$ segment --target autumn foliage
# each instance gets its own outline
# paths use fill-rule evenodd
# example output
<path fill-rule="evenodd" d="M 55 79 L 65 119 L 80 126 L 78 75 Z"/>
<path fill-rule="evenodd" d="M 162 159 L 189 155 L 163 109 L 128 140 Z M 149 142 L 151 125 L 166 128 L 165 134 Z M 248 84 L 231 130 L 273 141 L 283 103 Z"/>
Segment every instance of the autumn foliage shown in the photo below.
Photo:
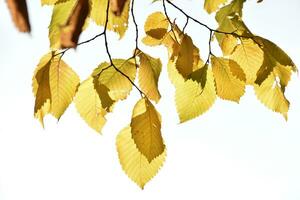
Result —
<path fill-rule="evenodd" d="M 85 122 L 97 132 L 101 131 L 106 122 L 106 114 L 112 112 L 115 104 L 127 98 L 133 88 L 138 90 L 141 96 L 133 108 L 131 122 L 117 135 L 116 144 L 121 166 L 127 175 L 142 188 L 158 171 L 165 161 L 166 149 L 161 131 L 161 117 L 154 105 L 159 102 L 161 95 L 159 89 L 159 77 L 163 67 L 167 69 L 170 80 L 175 88 L 175 102 L 180 122 L 185 122 L 201 115 L 210 109 L 218 98 L 239 103 L 240 98 L 244 95 L 246 86 L 252 86 L 258 99 L 268 108 L 288 118 L 289 102 L 285 95 L 285 90 L 293 73 L 297 71 L 296 66 L 288 55 L 279 47 L 267 39 L 257 35 L 248 29 L 243 20 L 243 6 L 246 0 L 204 0 L 204 9 L 209 13 L 215 13 L 215 18 L 219 26 L 214 29 L 191 16 L 185 11 L 176 5 L 176 0 L 155 0 L 151 3 L 160 4 L 165 12 L 158 12 L 150 13 L 144 25 L 145 38 L 139 38 L 139 25 L 135 22 L 134 0 L 41 0 L 42 5 L 53 5 L 53 11 L 49 29 L 50 50 L 40 60 L 34 73 L 32 86 L 35 99 L 34 115 L 44 127 L 44 115 L 50 114 L 59 119 L 64 113 L 70 103 L 74 102 L 78 112 Z M 87 79 L 80 82 L 79 77 L 63 59 L 64 54 L 70 49 L 92 41 L 99 37 L 104 37 L 104 43 L 109 59 L 99 64 Z M 130 14 L 136 29 L 136 46 L 131 57 L 127 58 L 112 58 L 108 48 L 107 34 L 111 31 L 116 32 L 121 40 L 128 27 Z M 8 5 L 13 21 L 20 31 L 29 33 L 30 29 L 26 1 L 7 0 Z M 188 23 L 195 23 L 207 29 L 209 36 L 209 50 L 208 55 L 200 55 L 199 50 L 193 39 L 185 30 Z M 139 47 L 140 42 L 152 47 L 159 45 L 165 47 L 168 53 L 168 66 L 162 66 L 161 60 L 143 52 Z M 81 34 L 91 21 L 103 27 L 103 31 L 91 39 L 78 43 Z M 168 16 L 168 7 L 172 7 L 187 20 L 185 25 L 181 26 Z M 212 50 L 212 43 L 218 43 L 223 55 L 215 55 Z"/>

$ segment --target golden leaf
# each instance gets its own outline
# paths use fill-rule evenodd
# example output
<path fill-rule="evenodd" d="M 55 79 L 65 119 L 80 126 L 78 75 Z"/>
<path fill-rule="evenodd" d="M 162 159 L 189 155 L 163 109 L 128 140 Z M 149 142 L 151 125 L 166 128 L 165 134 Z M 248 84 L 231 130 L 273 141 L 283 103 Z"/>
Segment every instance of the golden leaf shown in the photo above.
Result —
<path fill-rule="evenodd" d="M 282 91 L 278 76 L 275 75 L 275 73 L 271 73 L 268 77 L 268 78 L 264 80 L 261 84 L 262 85 L 255 85 L 254 89 L 257 97 L 265 106 L 274 111 L 282 114 L 287 121 L 287 115 L 289 107 L 289 102 L 284 95 L 283 91 Z"/>
<path fill-rule="evenodd" d="M 34 116 L 39 119 L 39 120 L 43 127 L 44 127 L 43 119 L 45 115 L 49 113 L 51 109 L 51 103 L 50 105 L 51 97 L 50 87 L 49 80 L 49 71 L 51 63 L 52 54 L 50 53 L 49 53 L 44 56 L 41 59 L 34 73 L 34 75 L 32 81 L 33 92 L 35 97 L 36 97 L 35 101 L 34 112 Z"/>
<path fill-rule="evenodd" d="M 80 115 L 85 121 L 89 126 L 98 132 L 100 132 L 106 122 L 105 116 L 107 112 L 105 112 L 107 111 L 103 108 L 102 103 L 96 88 L 98 86 L 94 84 L 94 81 L 92 77 L 90 77 L 82 83 L 81 84 L 78 89 L 77 93 L 74 99 L 74 102 L 77 110 Z"/>
<path fill-rule="evenodd" d="M 217 93 L 219 97 L 223 99 L 228 100 L 239 102 L 240 98 L 244 94 L 245 90 L 245 82 L 234 76 L 231 71 L 231 67 L 233 69 L 240 68 L 238 64 L 232 60 L 223 58 L 213 57 L 211 58 L 212 64 L 212 68 L 216 84 Z M 237 72 L 237 70 L 234 71 Z"/>
<path fill-rule="evenodd" d="M 297 69 L 294 63 L 288 55 L 280 48 L 277 45 L 266 39 L 261 37 L 255 37 L 255 39 L 261 46 L 261 48 L 264 52 L 264 61 L 257 73 L 257 77 L 255 81 L 256 84 L 261 84 L 268 76 L 273 70 L 275 67 L 280 65 L 285 66 L 289 69 L 290 66 L 292 71 L 297 71 Z"/>
<path fill-rule="evenodd" d="M 161 44 L 162 41 L 167 32 L 169 26 L 169 22 L 168 22 L 166 17 L 165 16 L 162 12 L 155 12 L 148 16 L 145 23 L 144 28 L 146 35 L 147 36 L 142 39 L 143 43 L 150 46 L 153 46 Z"/>
<path fill-rule="evenodd" d="M 192 40 L 188 35 L 184 34 L 183 39 L 182 37 L 181 43 L 179 47 L 176 63 L 176 67 L 179 73 L 185 78 L 192 73 L 193 69 L 193 61 L 194 57 L 193 52 L 193 44 Z"/>
<path fill-rule="evenodd" d="M 132 88 L 132 84 L 130 82 L 127 77 L 130 78 L 130 80 L 134 81 L 136 76 L 136 66 L 133 59 L 126 60 L 122 59 L 113 59 L 113 62 L 116 68 L 127 76 L 126 77 L 122 74 L 119 72 L 113 67 L 109 67 L 110 63 L 105 62 L 101 64 L 98 68 L 94 70 L 94 72 L 92 76 L 98 76 L 98 82 L 106 87 L 108 91 L 108 93 L 111 99 L 115 101 L 122 100 L 123 100 L 127 97 L 130 92 Z M 106 71 L 102 69 L 107 68 Z"/>
<path fill-rule="evenodd" d="M 119 35 L 121 39 L 124 35 L 127 29 L 128 25 L 129 11 L 130 1 L 128 0 L 126 1 L 125 2 L 124 7 L 122 11 L 119 16 L 114 15 L 111 11 L 111 9 L 109 12 L 107 28 L 109 30 L 111 30 L 119 34 Z M 92 4 L 91 11 L 91 19 L 98 25 L 104 26 L 106 21 L 106 12 L 108 0 L 91 0 Z"/>
<path fill-rule="evenodd" d="M 55 118 L 59 119 L 71 102 L 75 94 L 77 87 L 79 83 L 79 79 L 76 73 L 62 60 L 58 57 L 53 57 L 53 53 L 49 53 L 42 57 L 36 69 L 33 77 L 32 84 L 34 96 L 36 97 L 34 111 L 35 117 L 39 119 L 43 126 L 43 119 L 45 115 L 51 113 Z"/>
<path fill-rule="evenodd" d="M 122 130 L 117 137 L 116 142 L 117 149 L 120 163 L 124 171 L 128 176 L 132 180 L 143 189 L 146 183 L 150 181 L 157 173 L 162 166 L 165 160 L 166 156 L 166 149 L 164 149 L 164 152 L 150 162 L 147 159 L 137 148 L 132 138 L 131 129 L 130 127 L 127 127 Z"/>
<path fill-rule="evenodd" d="M 226 0 L 205 0 L 204 4 L 204 8 L 209 14 L 217 10 L 221 4 L 224 4 L 228 1 Z"/>
<path fill-rule="evenodd" d="M 130 125 L 131 127 L 132 137 L 138 149 L 147 159 L 150 162 L 159 155 L 163 153 L 165 147 L 161 133 L 161 121 L 159 113 L 157 112 L 155 108 L 148 99 L 143 98 L 137 102 L 133 110 L 131 123 Z"/>
<path fill-rule="evenodd" d="M 140 65 L 138 73 L 139 75 L 139 84 L 141 88 L 141 90 L 145 93 L 147 97 L 157 102 L 158 102 L 161 96 L 158 89 L 158 81 L 162 66 L 160 59 L 156 59 L 141 51 L 138 55 L 140 60 Z"/>
<path fill-rule="evenodd" d="M 62 60 L 58 57 L 57 56 L 52 58 L 51 63 L 49 74 L 50 79 L 49 80 L 51 92 L 51 112 L 58 120 L 72 101 L 75 94 L 80 81 L 78 75 Z"/>
<path fill-rule="evenodd" d="M 168 67 L 168 71 L 170 79 L 174 85 L 176 90 L 175 93 L 175 99 L 177 111 L 179 115 L 180 122 L 184 122 L 194 118 L 202 114 L 208 110 L 214 103 L 216 99 L 216 94 L 214 80 L 212 72 L 206 65 L 200 68 L 192 73 L 190 78 L 186 80 L 181 76 L 175 67 L 175 63 L 169 62 Z"/>
<path fill-rule="evenodd" d="M 242 41 L 241 39 L 241 44 L 237 45 L 237 46 L 230 58 L 231 59 L 238 63 L 245 73 L 246 75 L 246 79 L 248 84 L 253 84 L 256 79 L 256 74 L 263 62 L 264 57 L 263 52 L 255 42 L 254 43 L 252 39 L 243 39 Z"/>

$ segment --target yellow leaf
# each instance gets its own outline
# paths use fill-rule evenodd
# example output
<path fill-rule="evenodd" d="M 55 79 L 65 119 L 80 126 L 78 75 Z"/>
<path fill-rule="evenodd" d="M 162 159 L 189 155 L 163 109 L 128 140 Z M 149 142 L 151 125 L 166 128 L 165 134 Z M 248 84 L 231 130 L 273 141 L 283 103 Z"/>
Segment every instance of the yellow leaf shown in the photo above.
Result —
<path fill-rule="evenodd" d="M 217 30 L 230 33 L 233 32 L 239 35 L 245 35 L 245 33 L 243 33 L 248 31 L 249 30 L 245 28 L 247 27 L 240 26 L 240 19 L 242 16 L 242 12 L 243 4 L 245 0 L 234 0 L 229 4 L 221 8 L 216 14 L 216 21 L 218 22 L 219 26 Z M 226 34 L 215 33 L 215 35 L 218 41 L 223 53 L 223 55 L 230 55 L 234 49 L 234 48 L 237 43 L 237 39 L 235 36 Z"/>
<path fill-rule="evenodd" d="M 49 32 L 50 48 L 55 49 L 61 48 L 60 47 L 60 39 L 61 27 L 66 24 L 67 21 L 77 1 L 75 0 L 69 0 L 68 2 L 62 3 L 57 4 L 54 6 L 51 20 L 49 27 Z"/>
<path fill-rule="evenodd" d="M 176 89 L 175 94 L 175 99 L 177 111 L 179 115 L 180 122 L 184 122 L 194 118 L 202 114 L 208 110 L 214 103 L 216 99 L 216 94 L 215 90 L 214 79 L 211 70 L 207 68 L 207 66 L 204 67 L 205 69 L 200 68 L 199 71 L 194 72 L 200 74 L 196 77 L 191 78 L 185 81 L 180 74 L 176 72 L 176 68 L 171 68 L 171 65 L 169 65 L 169 74 L 171 71 L 171 76 Z"/>
<path fill-rule="evenodd" d="M 232 60 L 228 59 L 220 58 L 216 57 L 212 57 L 211 60 L 212 64 L 212 68 L 216 84 L 217 93 L 219 97 L 223 99 L 228 100 L 239 102 L 240 98 L 244 94 L 245 90 L 245 82 L 234 76 L 233 75 L 231 71 L 231 68 L 235 69 L 236 68 L 240 68 L 238 64 Z"/>
<path fill-rule="evenodd" d="M 49 81 L 49 71 L 51 63 L 52 54 L 50 53 L 42 57 L 34 73 L 34 75 L 32 81 L 33 92 L 35 97 L 36 97 L 35 101 L 34 112 L 34 116 L 39 119 L 39 120 L 43 127 L 44 127 L 43 119 L 45 115 L 49 113 L 51 109 L 50 100 L 51 102 L 51 95 Z"/>
<path fill-rule="evenodd" d="M 7 0 L 7 5 L 11 15 L 13 22 L 20 32 L 30 32 L 30 26 L 28 12 L 27 7 L 26 0 Z"/>
<path fill-rule="evenodd" d="M 152 46 L 158 45 L 161 44 L 162 41 L 167 32 L 169 25 L 169 23 L 165 16 L 162 12 L 155 12 L 148 16 L 148 17 L 145 23 L 144 28 L 146 34 L 146 38 L 145 36 L 142 41 L 146 44 Z"/>
<path fill-rule="evenodd" d="M 178 57 L 176 61 L 176 67 L 180 74 L 185 78 L 192 73 L 193 69 L 193 58 L 194 60 L 193 53 L 193 44 L 192 40 L 189 36 L 185 34 L 182 39 L 178 52 Z"/>
<path fill-rule="evenodd" d="M 79 79 L 76 73 L 62 60 L 58 57 L 53 57 L 52 52 L 42 57 L 36 69 L 33 77 L 32 84 L 34 96 L 36 97 L 34 111 L 35 117 L 39 119 L 43 126 L 43 119 L 45 115 L 51 113 L 55 118 L 59 119 L 71 102 L 75 94 L 77 87 L 79 83 Z"/>
<path fill-rule="evenodd" d="M 285 66 L 288 68 L 289 66 L 291 67 L 293 71 L 297 71 L 297 69 L 295 65 L 289 56 L 280 48 L 277 45 L 266 39 L 261 37 L 255 37 L 255 39 L 261 46 L 262 51 L 263 49 L 264 55 L 264 61 L 257 73 L 257 78 L 255 81 L 256 84 L 261 84 L 268 76 L 273 70 L 275 67 L 280 65 Z"/>
<path fill-rule="evenodd" d="M 234 36 L 226 34 L 227 35 L 223 35 L 222 39 L 220 39 L 220 46 L 222 50 L 224 56 L 231 55 L 233 51 L 237 45 L 237 40 Z"/>
<path fill-rule="evenodd" d="M 69 105 L 72 101 L 75 94 L 80 81 L 79 78 L 75 72 L 62 60 L 57 56 L 53 58 L 52 57 L 51 64 L 49 74 L 50 78 L 49 80 L 51 92 L 51 111 L 52 115 L 59 119 Z"/>
<path fill-rule="evenodd" d="M 146 157 L 137 149 L 135 144 L 132 138 L 131 129 L 130 127 L 127 127 L 122 130 L 117 137 L 116 142 L 117 149 L 120 163 L 124 171 L 128 176 L 132 180 L 143 189 L 146 183 L 150 181 L 157 173 L 162 166 L 165 160 L 166 156 L 166 148 L 163 153 L 154 159 L 149 163 Z"/>
<path fill-rule="evenodd" d="M 160 116 L 153 105 L 152 105 L 150 101 L 145 98 L 143 98 L 137 102 L 133 110 L 131 123 L 130 125 L 131 127 L 132 137 L 138 149 L 147 159 L 150 162 L 159 155 L 163 153 L 165 147 L 161 133 L 161 121 Z"/>
<path fill-rule="evenodd" d="M 231 59 L 238 63 L 245 73 L 246 75 L 246 79 L 248 84 L 253 84 L 256 79 L 256 74 L 263 62 L 264 57 L 263 52 L 256 43 L 254 43 L 252 39 L 245 39 L 241 40 L 241 44 L 238 45 L 230 58 Z"/>
<path fill-rule="evenodd" d="M 106 122 L 105 116 L 107 112 L 106 111 L 103 107 L 102 104 L 99 94 L 96 89 L 97 85 L 95 85 L 92 77 L 90 77 L 82 83 L 81 84 L 78 89 L 76 96 L 75 95 L 74 101 L 76 108 L 80 115 L 85 121 L 89 126 L 98 132 L 100 132 Z"/>
<path fill-rule="evenodd" d="M 281 90 L 281 86 L 278 79 L 280 78 L 273 73 L 271 73 L 268 77 L 268 78 L 264 80 L 261 84 L 262 85 L 255 85 L 254 89 L 257 97 L 265 106 L 274 111 L 282 114 L 287 121 L 287 115 L 289 107 L 289 102 L 284 95 L 283 91 Z"/>
<path fill-rule="evenodd" d="M 93 76 L 98 76 L 99 85 L 100 84 L 104 85 L 108 90 L 108 93 L 112 100 L 116 101 L 120 100 L 124 100 L 128 95 L 132 89 L 132 85 L 128 79 L 123 75 L 115 69 L 113 67 L 109 67 L 111 63 L 104 62 L 106 63 L 103 63 L 94 71 Z M 116 67 L 117 68 L 127 76 L 130 80 L 134 81 L 136 76 L 136 66 L 133 59 L 126 60 L 122 59 L 113 59 L 113 62 Z M 106 68 L 108 68 L 107 69 L 103 71 L 102 70 L 102 69 Z M 102 71 L 103 72 L 100 74 L 96 74 L 101 72 Z"/>
<path fill-rule="evenodd" d="M 211 13 L 217 10 L 221 4 L 224 4 L 228 1 L 226 0 L 205 0 L 204 5 L 205 10 L 210 14 Z"/>
<path fill-rule="evenodd" d="M 109 30 L 111 30 L 119 34 L 119 35 L 121 39 L 124 35 L 127 29 L 128 25 L 129 11 L 129 6 L 130 2 L 131 1 L 127 0 L 124 5 L 124 7 L 122 11 L 119 16 L 114 15 L 110 9 L 109 14 L 109 16 L 107 28 Z M 108 0 L 90 0 L 92 1 L 91 14 L 91 19 L 98 25 L 104 26 L 106 21 L 106 12 Z"/>
<path fill-rule="evenodd" d="M 90 10 L 89 1 L 87 0 L 78 0 L 72 12 L 67 21 L 66 25 L 63 26 L 61 30 L 61 48 L 72 48 L 77 46 L 77 43 L 80 35 L 83 30 L 83 27 Z"/>
<path fill-rule="evenodd" d="M 162 66 L 162 64 L 159 58 L 157 59 L 154 58 L 142 52 L 140 52 L 139 57 L 140 61 L 140 65 L 138 73 L 139 75 L 139 84 L 141 88 L 141 90 L 145 93 L 147 97 L 157 102 L 158 102 L 161 96 L 158 89 L 158 81 Z"/>
<path fill-rule="evenodd" d="M 53 5 L 60 0 L 41 0 L 41 4 L 44 5 Z"/>

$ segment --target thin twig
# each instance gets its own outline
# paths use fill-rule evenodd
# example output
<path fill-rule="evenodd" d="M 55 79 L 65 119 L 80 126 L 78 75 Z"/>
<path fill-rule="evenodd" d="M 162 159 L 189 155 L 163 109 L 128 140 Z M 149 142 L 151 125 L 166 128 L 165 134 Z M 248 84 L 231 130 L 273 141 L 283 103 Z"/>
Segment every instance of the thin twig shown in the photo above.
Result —
<path fill-rule="evenodd" d="M 104 32 L 103 32 L 101 33 L 100 33 L 89 39 L 79 43 L 76 45 L 78 46 L 88 43 L 94 40 L 99 37 L 104 35 Z M 65 53 L 71 49 L 72 48 L 67 48 L 63 50 L 58 53 L 53 55 L 53 57 L 60 55 L 64 55 Z"/>
<path fill-rule="evenodd" d="M 139 90 L 139 87 L 132 81 L 130 77 L 123 72 L 114 65 L 110 52 L 108 47 L 107 32 L 107 28 L 109 16 L 109 7 L 110 1 L 108 1 L 106 11 L 106 19 L 104 29 L 104 38 L 106 51 L 110 61 L 110 64 L 115 70 L 126 78 L 139 92 L 142 97 L 145 96 L 146 98 L 146 96 L 140 88 Z"/>

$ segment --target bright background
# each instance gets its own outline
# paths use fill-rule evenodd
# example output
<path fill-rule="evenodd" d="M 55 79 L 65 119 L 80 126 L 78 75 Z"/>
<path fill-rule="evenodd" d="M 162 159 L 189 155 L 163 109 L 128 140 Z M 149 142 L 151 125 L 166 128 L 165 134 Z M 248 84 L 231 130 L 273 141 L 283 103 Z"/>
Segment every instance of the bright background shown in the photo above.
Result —
<path fill-rule="evenodd" d="M 168 80 L 165 67 L 160 80 L 161 100 L 157 107 L 163 118 L 163 134 L 168 150 L 168 156 L 164 166 L 155 178 L 147 184 L 143 191 L 126 177 L 119 164 L 115 146 L 115 138 L 119 131 L 130 122 L 131 110 L 138 97 L 138 93 L 134 90 L 129 99 L 118 104 L 113 113 L 108 115 L 108 122 L 101 135 L 90 129 L 76 112 L 73 103 L 68 109 L 59 122 L 50 116 L 45 118 L 45 131 L 33 117 L 34 99 L 31 90 L 31 80 L 34 69 L 41 56 L 48 51 L 47 27 L 50 21 L 51 7 L 40 8 L 40 1 L 29 1 L 30 17 L 33 31 L 30 35 L 18 33 L 11 21 L 5 1 L 0 1 L 0 154 L 0 200 L 63 200 L 134 199 L 245 200 L 300 200 L 300 108 L 299 77 L 294 75 L 287 90 L 287 96 L 291 103 L 288 122 L 281 116 L 267 109 L 256 99 L 253 90 L 249 88 L 239 104 L 218 100 L 206 114 L 184 124 L 179 124 L 173 100 L 174 88 Z M 299 18 L 300 0 L 280 0 L 264 1 L 258 5 L 255 0 L 248 0 L 244 9 L 244 19 L 250 30 L 273 41 L 285 50 L 299 67 L 300 23 Z M 68 52 L 64 58 L 80 76 L 83 81 L 98 64 L 107 59 L 102 38 L 90 43 Z M 133 27 L 128 31 L 124 40 L 118 41 L 115 34 L 109 34 L 110 47 L 113 57 L 126 58 L 132 54 L 134 35 Z M 177 0 L 177 4 L 197 18 L 215 28 L 214 17 L 206 14 L 202 7 L 202 1 L 192 1 Z M 141 36 L 144 34 L 143 23 L 149 13 L 162 8 L 160 2 L 150 6 L 150 1 L 136 1 L 135 9 Z M 196 45 L 200 47 L 202 57 L 206 59 L 208 32 L 200 26 L 190 23 L 188 27 Z M 141 48 L 155 57 L 162 57 L 164 65 L 166 64 L 167 53 L 164 48 L 148 48 L 140 44 Z M 81 41 L 90 38 L 102 30 L 93 25 L 81 37 Z M 170 15 L 177 18 L 178 23 L 183 24 L 179 14 L 169 7 Z"/>

